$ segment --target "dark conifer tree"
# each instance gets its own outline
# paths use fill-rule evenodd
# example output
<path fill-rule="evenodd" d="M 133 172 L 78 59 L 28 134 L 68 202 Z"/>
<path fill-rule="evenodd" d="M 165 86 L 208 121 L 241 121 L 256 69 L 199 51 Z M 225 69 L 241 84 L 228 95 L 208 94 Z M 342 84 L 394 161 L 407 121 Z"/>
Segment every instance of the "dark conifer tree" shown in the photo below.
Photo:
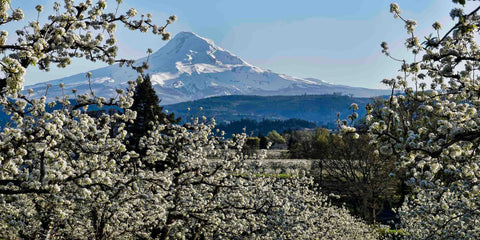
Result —
<path fill-rule="evenodd" d="M 268 143 L 268 141 L 266 137 L 260 132 L 259 131 L 258 137 L 260 140 L 260 149 L 267 149 Z"/>
<path fill-rule="evenodd" d="M 133 96 L 134 102 L 130 109 L 136 111 L 137 116 L 133 123 L 127 126 L 129 144 L 128 142 L 127 148 L 130 150 L 134 150 L 141 154 L 143 151 L 139 147 L 139 142 L 141 137 L 147 135 L 148 131 L 153 129 L 154 124 L 159 123 L 161 124 L 176 123 L 180 122 L 180 118 L 175 118 L 174 113 L 167 114 L 163 111 L 163 107 L 159 106 L 160 101 L 154 89 L 153 89 L 149 75 L 143 75 L 143 81 L 137 81 L 137 85 Z"/>

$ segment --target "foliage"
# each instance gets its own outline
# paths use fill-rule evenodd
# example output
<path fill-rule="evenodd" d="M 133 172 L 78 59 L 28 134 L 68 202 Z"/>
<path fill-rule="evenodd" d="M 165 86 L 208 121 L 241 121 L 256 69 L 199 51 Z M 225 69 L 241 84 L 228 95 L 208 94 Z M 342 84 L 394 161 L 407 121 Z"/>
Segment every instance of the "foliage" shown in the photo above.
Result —
<path fill-rule="evenodd" d="M 271 130 L 267 135 L 267 139 L 273 143 L 274 144 L 285 144 L 286 142 L 284 138 L 278 132 L 274 130 Z"/>
<path fill-rule="evenodd" d="M 258 135 L 259 140 L 260 138 L 259 147 L 261 149 L 268 149 L 269 145 L 267 138 L 259 132 Z"/>
<path fill-rule="evenodd" d="M 313 158 L 314 145 L 315 131 L 307 130 L 296 130 L 292 132 L 284 134 L 286 139 L 288 139 L 288 150 L 290 158 L 301 159 L 309 159 Z"/>
<path fill-rule="evenodd" d="M 428 36 L 422 44 L 414 32 L 417 22 L 404 19 L 397 4 L 391 4 L 390 11 L 404 22 L 409 37 L 405 41 L 407 49 L 415 56 L 412 63 L 391 56 L 386 43 L 382 43 L 383 52 L 393 59 L 401 62 L 401 74 L 396 78 L 383 80 L 393 90 L 400 89 L 402 94 L 391 96 L 377 113 L 370 123 L 370 131 L 381 154 L 385 156 L 397 155 L 399 166 L 408 169 L 408 185 L 413 187 L 413 193 L 408 197 L 400 210 L 404 231 L 408 238 L 423 239 L 429 238 L 450 239 L 480 239 L 480 227 L 478 223 L 480 215 L 480 205 L 478 176 L 480 177 L 480 157 L 478 153 L 480 144 L 479 90 L 480 79 L 478 75 L 480 60 L 478 41 L 479 6 L 469 13 L 464 13 L 463 8 L 453 8 L 450 15 L 457 23 L 443 35 L 439 34 L 442 26 L 437 22 L 432 25 L 435 33 Z M 466 1 L 453 1 L 464 4 Z"/>
<path fill-rule="evenodd" d="M 173 113 L 168 114 L 163 112 L 163 107 L 159 106 L 160 101 L 155 91 L 152 86 L 149 75 L 145 75 L 137 80 L 137 84 L 133 96 L 133 105 L 129 108 L 137 113 L 134 122 L 127 125 L 128 137 L 127 149 L 132 150 L 140 151 L 138 145 L 141 137 L 147 135 L 148 131 L 153 130 L 153 126 L 156 121 L 162 124 L 173 123 L 177 123 L 181 120 L 175 117 Z"/>
<path fill-rule="evenodd" d="M 127 124 L 135 120 L 137 113 L 131 110 L 136 83 L 132 80 L 127 91 L 118 90 L 118 98 L 107 100 L 92 94 L 77 95 L 73 106 L 65 95 L 56 102 L 45 103 L 46 98 L 32 99 L 17 93 L 23 83 L 21 71 L 37 56 L 39 67 L 47 69 L 49 62 L 68 63 L 67 56 L 70 51 L 91 60 L 104 60 L 110 62 L 117 49 L 105 50 L 101 38 L 91 39 L 88 29 L 106 30 L 110 35 L 107 45 L 115 42 L 113 35 L 116 20 L 125 23 L 129 29 L 145 31 L 151 29 L 167 38 L 162 27 L 151 26 L 150 17 L 130 21 L 137 13 L 133 8 L 124 15 L 102 12 L 106 7 L 105 1 L 100 0 L 94 4 L 89 0 L 74 5 L 74 1 L 66 0 L 64 13 L 60 11 L 60 4 L 55 3 L 56 14 L 42 28 L 38 22 L 30 25 L 33 32 L 19 30 L 20 38 L 25 37 L 18 45 L 2 45 L 2 49 L 12 52 L 1 63 L 6 83 L 0 103 L 11 116 L 12 125 L 4 128 L 0 133 L 0 229 L 1 237 L 33 239 L 237 239 L 298 239 L 315 238 L 374 239 L 379 234 L 368 225 L 352 216 L 345 209 L 331 206 L 326 196 L 314 190 L 312 181 L 300 172 L 284 178 L 259 174 L 255 165 L 247 164 L 241 150 L 247 139 L 246 135 L 236 135 L 234 140 L 227 140 L 212 133 L 213 124 L 195 118 L 192 123 L 181 125 L 156 121 L 151 130 L 139 140 L 139 147 L 146 149 L 143 154 L 127 148 Z M 21 18 L 21 10 L 14 10 L 11 15 L 7 13 L 9 1 L 0 1 L 0 24 Z M 93 117 L 88 114 L 89 106 L 100 108 L 105 105 L 116 106 L 125 111 Z M 162 162 L 164 167 L 151 169 L 148 164 Z M 57 103 L 61 108 L 46 112 L 46 104 L 52 109 Z M 40 13 L 43 7 L 39 5 L 36 9 Z M 75 30 L 82 29 L 78 36 Z"/>
<path fill-rule="evenodd" d="M 315 123 L 304 120 L 298 119 L 279 120 L 265 119 L 259 122 L 249 119 L 242 119 L 226 123 L 222 123 L 218 124 L 216 128 L 224 132 L 227 137 L 237 133 L 243 133 L 241 132 L 251 133 L 251 135 L 256 135 L 260 133 L 263 135 L 268 135 L 269 132 L 274 131 L 282 132 L 292 130 L 308 128 L 314 128 L 316 127 Z"/>
<path fill-rule="evenodd" d="M 55 3 L 53 8 L 56 14 L 48 16 L 49 21 L 40 24 L 38 17 L 26 26 L 15 31 L 17 39 L 12 45 L 7 43 L 8 32 L 3 30 L 0 35 L 0 51 L 6 55 L 1 62 L 1 69 L 4 74 L 0 80 L 0 90 L 4 93 L 10 93 L 14 96 L 23 89 L 25 69 L 30 66 L 37 66 L 42 70 L 49 71 L 51 63 L 56 63 L 58 67 L 65 67 L 69 65 L 72 57 L 84 58 L 91 61 L 101 61 L 109 64 L 118 63 L 133 66 L 134 61 L 123 59 L 116 59 L 118 48 L 116 44 L 115 34 L 118 22 L 127 28 L 144 32 L 151 30 L 154 35 L 161 35 L 164 40 L 168 40 L 171 34 L 165 31 L 166 26 L 177 18 L 172 15 L 163 27 L 152 23 L 151 14 L 143 15 L 139 18 L 136 10 L 132 8 L 128 12 L 121 14 L 117 12 L 107 12 L 107 4 L 105 0 L 101 0 L 94 3 L 90 0 L 75 4 L 73 0 L 66 0 L 63 6 L 65 10 L 61 12 L 59 3 Z M 0 4 L 0 25 L 5 25 L 12 22 L 24 19 L 23 9 L 18 8 L 9 12 L 10 0 L 2 0 Z M 43 6 L 39 5 L 35 8 L 39 17 L 43 10 Z M 146 65 L 135 68 L 142 73 Z M 118 5 L 123 1 L 117 0 Z"/>
<path fill-rule="evenodd" d="M 248 137 L 246 140 L 245 144 L 244 144 L 242 149 L 244 154 L 247 155 L 251 156 L 255 154 L 258 149 L 260 149 L 260 138 L 256 137 Z"/>
<path fill-rule="evenodd" d="M 373 146 L 369 145 L 370 138 L 364 133 L 360 134 L 358 138 L 353 135 L 347 135 L 343 136 L 333 133 L 326 129 L 322 128 L 318 128 L 311 132 L 301 131 L 296 131 L 292 136 L 297 142 L 292 145 L 289 150 L 292 157 L 310 158 L 315 160 L 312 165 L 311 172 L 322 191 L 328 194 L 334 194 L 340 197 L 338 203 L 342 204 L 346 203 L 355 215 L 359 216 L 370 222 L 375 222 L 380 211 L 399 204 L 398 200 L 394 198 L 394 194 L 403 194 L 399 181 L 389 176 L 395 169 L 394 159 L 381 158 Z"/>

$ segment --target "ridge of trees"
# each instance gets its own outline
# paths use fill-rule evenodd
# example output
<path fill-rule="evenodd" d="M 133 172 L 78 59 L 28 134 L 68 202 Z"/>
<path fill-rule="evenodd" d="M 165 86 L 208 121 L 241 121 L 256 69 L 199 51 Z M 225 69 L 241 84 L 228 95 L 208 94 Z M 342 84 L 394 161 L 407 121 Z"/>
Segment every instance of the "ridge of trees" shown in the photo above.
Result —
<path fill-rule="evenodd" d="M 249 119 L 240 119 L 242 120 L 233 121 L 226 123 L 220 123 L 215 127 L 220 130 L 225 132 L 225 136 L 229 137 L 235 134 L 244 132 L 252 136 L 256 136 L 260 134 L 265 135 L 274 130 L 278 132 L 282 132 L 290 130 L 309 128 L 315 128 L 316 124 L 315 123 L 300 119 L 276 120 L 269 119 L 265 119 L 261 121 L 257 121 Z"/>

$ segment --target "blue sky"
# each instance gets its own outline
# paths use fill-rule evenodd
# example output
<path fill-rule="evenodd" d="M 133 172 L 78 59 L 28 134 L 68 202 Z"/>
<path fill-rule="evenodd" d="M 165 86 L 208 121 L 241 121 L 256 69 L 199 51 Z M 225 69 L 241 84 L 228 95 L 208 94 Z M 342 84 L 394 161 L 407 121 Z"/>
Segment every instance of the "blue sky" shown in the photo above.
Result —
<path fill-rule="evenodd" d="M 376 88 L 384 87 L 379 82 L 384 78 L 395 77 L 399 65 L 382 55 L 380 45 L 381 41 L 387 41 L 395 54 L 407 59 L 411 57 L 403 51 L 403 40 L 406 36 L 402 22 L 394 18 L 389 11 L 390 0 L 349 0 L 339 1 L 305 0 L 290 1 L 278 0 L 244 0 L 240 1 L 222 0 L 124 0 L 121 8 L 125 10 L 133 6 L 141 13 L 151 12 L 157 22 L 163 23 L 170 14 L 178 15 L 178 20 L 167 29 L 174 34 L 183 31 L 192 31 L 204 37 L 212 39 L 216 44 L 228 50 L 254 65 L 280 73 L 301 77 L 312 77 L 339 84 Z M 419 25 L 417 32 L 419 36 L 427 35 L 432 32 L 431 24 L 438 20 L 444 27 L 444 32 L 452 23 L 449 13 L 451 8 L 455 6 L 450 0 L 398 0 L 403 16 L 417 21 Z M 158 49 L 166 43 L 148 34 L 134 33 L 119 28 L 117 35 L 120 45 L 120 56 L 135 59 L 144 56 L 147 48 Z M 26 85 L 67 76 L 105 66 L 104 64 L 91 63 L 81 60 L 75 60 L 72 65 L 64 69 L 54 69 L 46 74 L 29 68 L 26 78 Z M 12 0 L 12 7 L 26 7 L 23 0 Z M 51 1 L 42 0 L 46 8 L 50 8 Z M 116 6 L 115 1 L 108 1 L 110 9 Z M 471 8 L 479 3 L 469 2 L 466 8 Z M 33 11 L 26 11 L 27 20 L 32 15 Z"/>

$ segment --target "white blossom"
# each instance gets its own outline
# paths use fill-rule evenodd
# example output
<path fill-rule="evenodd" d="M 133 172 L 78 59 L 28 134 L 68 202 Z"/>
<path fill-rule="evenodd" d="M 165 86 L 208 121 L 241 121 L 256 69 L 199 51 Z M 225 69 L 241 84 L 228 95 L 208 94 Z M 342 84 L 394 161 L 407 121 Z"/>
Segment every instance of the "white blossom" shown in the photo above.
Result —
<path fill-rule="evenodd" d="M 479 82 L 471 79 L 479 65 L 477 45 L 478 21 L 476 10 L 470 14 L 465 15 L 462 9 L 453 9 L 449 15 L 460 22 L 444 35 L 440 35 L 441 25 L 437 22 L 433 24 L 436 38 L 426 37 L 427 41 L 420 45 L 414 33 L 417 22 L 403 18 L 397 4 L 391 4 L 390 9 L 394 16 L 404 22 L 409 37 L 405 44 L 414 55 L 424 55 L 421 60 L 410 64 L 402 60 L 401 73 L 396 79 L 384 81 L 393 90 L 401 90 L 402 104 L 393 96 L 384 102 L 385 107 L 378 109 L 379 113 L 371 121 L 369 130 L 375 140 L 380 153 L 397 157 L 399 170 L 403 168 L 407 177 L 406 184 L 412 187 L 412 192 L 405 197 L 405 201 L 399 211 L 406 239 L 480 239 L 480 228 L 478 222 L 480 212 L 475 210 L 480 208 L 480 201 L 478 197 L 478 180 L 480 159 L 477 146 L 480 119 L 478 114 Z M 432 81 L 431 89 L 427 89 L 427 84 L 417 85 L 420 75 L 422 80 Z M 388 49 L 384 46 L 382 52 L 390 57 Z M 473 55 L 475 60 L 467 61 Z"/>

